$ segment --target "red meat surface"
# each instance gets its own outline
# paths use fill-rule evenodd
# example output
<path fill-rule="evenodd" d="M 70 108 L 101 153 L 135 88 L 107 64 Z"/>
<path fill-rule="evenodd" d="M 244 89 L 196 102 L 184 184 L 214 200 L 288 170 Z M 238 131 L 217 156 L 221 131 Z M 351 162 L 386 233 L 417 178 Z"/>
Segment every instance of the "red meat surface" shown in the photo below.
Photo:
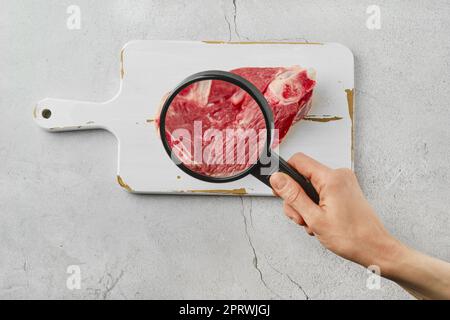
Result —
<path fill-rule="evenodd" d="M 254 163 L 259 152 L 264 144 L 264 135 L 265 123 L 259 107 L 247 93 L 239 88 L 226 82 L 214 80 L 196 83 L 184 89 L 173 101 L 166 115 L 166 138 L 178 158 L 182 158 L 185 165 L 200 174 L 217 177 L 222 176 L 226 177 L 240 173 Z M 306 116 L 311 107 L 311 100 L 315 84 L 314 73 L 298 66 L 288 67 L 269 67 L 265 68 L 249 67 L 236 69 L 231 72 L 241 76 L 253 83 L 264 95 L 272 110 L 274 118 L 274 125 L 277 132 L 271 147 L 276 146 L 283 141 L 291 126 Z M 244 132 L 257 132 L 258 142 L 246 136 Z M 191 135 L 181 137 L 174 132 L 179 129 L 184 129 Z M 232 129 L 237 136 L 227 136 L 226 131 Z M 216 133 L 221 131 L 222 136 L 215 134 L 208 136 L 208 130 Z M 193 137 L 199 137 L 195 132 L 201 132 L 199 142 Z M 243 144 L 239 144 L 235 140 L 242 138 Z M 197 131 L 193 128 L 197 120 Z M 201 148 L 195 149 L 196 142 Z M 156 125 L 160 123 L 157 118 Z"/>

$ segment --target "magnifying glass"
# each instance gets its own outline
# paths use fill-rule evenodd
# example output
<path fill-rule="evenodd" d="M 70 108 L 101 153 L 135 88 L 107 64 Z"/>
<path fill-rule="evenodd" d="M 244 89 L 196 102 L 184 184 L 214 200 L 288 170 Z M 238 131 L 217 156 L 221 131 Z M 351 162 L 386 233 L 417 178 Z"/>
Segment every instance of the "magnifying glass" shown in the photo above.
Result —
<path fill-rule="evenodd" d="M 202 181 L 217 183 L 231 182 L 251 174 L 271 188 L 269 177 L 276 172 L 283 172 L 295 180 L 315 203 L 319 204 L 319 197 L 311 182 L 295 170 L 283 159 L 271 149 L 271 143 L 277 139 L 277 131 L 274 127 L 272 110 L 264 96 L 254 85 L 244 78 L 229 72 L 212 70 L 196 73 L 183 80 L 167 97 L 162 107 L 159 120 L 160 137 L 166 151 L 176 165 L 187 174 Z"/>

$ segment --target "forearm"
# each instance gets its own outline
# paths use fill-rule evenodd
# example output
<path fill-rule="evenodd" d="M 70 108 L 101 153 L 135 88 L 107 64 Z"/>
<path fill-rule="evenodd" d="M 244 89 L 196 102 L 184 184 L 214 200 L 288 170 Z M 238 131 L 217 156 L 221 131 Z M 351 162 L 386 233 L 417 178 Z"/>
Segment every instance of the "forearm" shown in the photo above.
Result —
<path fill-rule="evenodd" d="M 392 280 L 412 293 L 415 297 L 423 299 L 450 299 L 450 264 L 420 253 L 407 247 L 391 236 L 365 198 L 354 173 L 347 169 L 341 169 L 333 170 L 302 154 L 296 154 L 288 161 L 292 166 L 311 181 L 319 192 L 320 196 L 320 207 L 311 201 L 296 182 L 284 173 L 275 173 L 270 180 L 275 192 L 284 200 L 284 208 L 286 215 L 304 227 L 309 234 L 313 235 L 328 249 L 344 258 L 355 262 L 365 267 L 376 266 L 380 268 L 381 276 Z"/>
<path fill-rule="evenodd" d="M 426 255 L 409 248 L 399 242 L 392 250 L 388 259 L 383 259 L 380 268 L 383 276 L 395 282 L 409 291 L 417 298 L 430 299 L 450 299 L 450 263 L 445 262 Z"/>

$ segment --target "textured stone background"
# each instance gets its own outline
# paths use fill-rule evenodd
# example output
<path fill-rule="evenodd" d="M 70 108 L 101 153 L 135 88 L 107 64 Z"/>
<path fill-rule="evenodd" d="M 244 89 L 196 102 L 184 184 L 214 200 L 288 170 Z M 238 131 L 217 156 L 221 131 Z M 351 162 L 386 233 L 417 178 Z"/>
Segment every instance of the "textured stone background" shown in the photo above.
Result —
<path fill-rule="evenodd" d="M 409 298 L 402 290 L 388 281 L 383 281 L 381 290 L 367 290 L 367 270 L 332 255 L 282 215 L 280 201 L 276 199 L 179 196 L 136 196 L 123 191 L 115 181 L 117 143 L 113 136 L 103 131 L 51 134 L 44 132 L 33 123 L 31 113 L 34 103 L 45 97 L 103 101 L 115 94 L 119 84 L 119 51 L 126 42 L 133 39 L 305 40 L 343 43 L 353 51 L 356 59 L 356 147 L 355 169 L 365 193 L 391 232 L 408 244 L 435 256 L 450 260 L 449 181 L 450 173 L 450 74 L 450 3 L 446 1 L 231 1 L 176 1 L 60 0 L 56 1 L 0 0 L 0 298 L 237 298 L 386 299 Z M 82 30 L 71 31 L 66 28 L 66 9 L 71 4 L 80 5 L 82 15 Z M 366 9 L 371 3 L 381 6 L 382 30 L 366 29 Z M 80 265 L 82 274 L 81 290 L 70 291 L 66 287 L 68 265 Z"/>

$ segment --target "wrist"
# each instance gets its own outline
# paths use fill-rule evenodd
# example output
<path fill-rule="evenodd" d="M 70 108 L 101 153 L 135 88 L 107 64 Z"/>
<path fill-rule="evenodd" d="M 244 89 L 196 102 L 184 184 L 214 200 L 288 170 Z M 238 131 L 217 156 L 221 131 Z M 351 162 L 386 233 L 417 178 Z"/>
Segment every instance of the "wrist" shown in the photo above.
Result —
<path fill-rule="evenodd" d="M 360 249 L 359 259 L 353 260 L 366 268 L 371 266 L 375 266 L 379 268 L 382 276 L 388 278 L 394 275 L 397 271 L 397 262 L 399 261 L 400 257 L 405 255 L 405 251 L 409 249 L 399 241 L 386 232 L 382 236 L 374 237 L 373 236 L 372 241 L 368 241 L 365 246 L 361 246 Z"/>
<path fill-rule="evenodd" d="M 381 276 L 391 279 L 396 278 L 399 272 L 401 272 L 400 267 L 399 267 L 404 259 L 404 257 L 408 256 L 410 249 L 398 240 L 389 235 L 388 235 L 383 244 L 380 248 L 377 261 L 381 272 Z"/>

